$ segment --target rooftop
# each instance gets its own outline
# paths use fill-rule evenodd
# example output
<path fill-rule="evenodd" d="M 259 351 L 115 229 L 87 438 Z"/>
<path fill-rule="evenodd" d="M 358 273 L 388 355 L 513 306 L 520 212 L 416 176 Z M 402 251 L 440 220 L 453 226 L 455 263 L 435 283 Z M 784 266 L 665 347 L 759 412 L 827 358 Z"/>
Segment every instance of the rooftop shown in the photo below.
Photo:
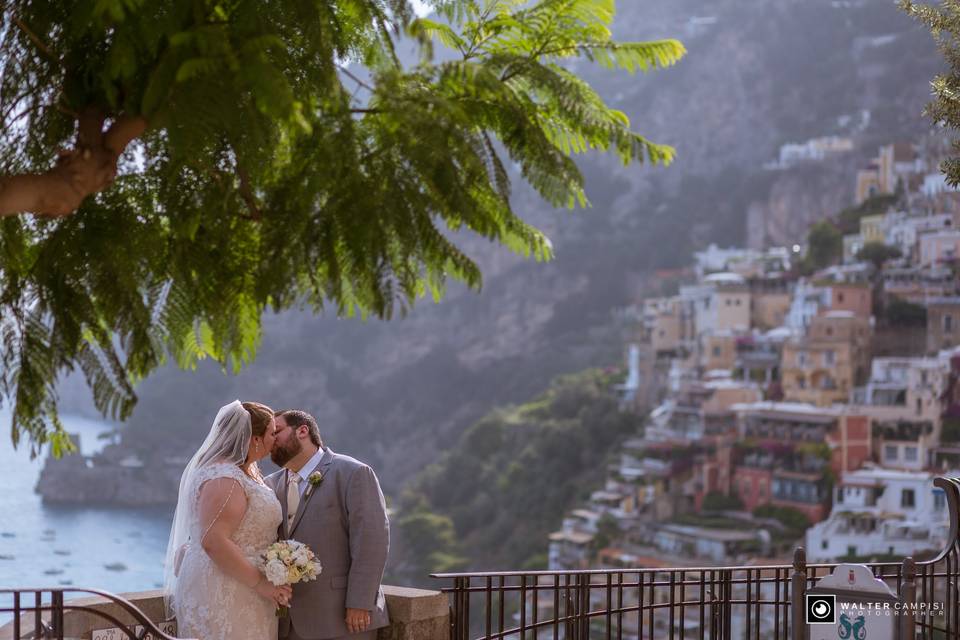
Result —
<path fill-rule="evenodd" d="M 808 403 L 794 402 L 761 401 L 750 403 L 736 403 L 731 406 L 732 410 L 738 412 L 794 414 L 810 417 L 837 418 L 843 414 L 841 409 L 830 407 L 819 407 Z"/>
<path fill-rule="evenodd" d="M 731 529 L 719 529 L 684 525 L 664 524 L 658 527 L 658 530 L 685 536 L 722 542 L 733 542 L 754 540 L 756 537 L 756 532 Z"/>
<path fill-rule="evenodd" d="M 865 467 L 861 469 L 844 474 L 842 484 L 865 482 L 873 480 L 911 480 L 919 482 L 925 481 L 932 483 L 935 474 L 924 471 L 907 471 L 891 469 L 880 467 Z"/>
<path fill-rule="evenodd" d="M 720 272 L 711 274 L 703 278 L 704 283 L 721 284 L 744 284 L 746 281 L 744 277 L 738 274 L 729 272 Z"/>

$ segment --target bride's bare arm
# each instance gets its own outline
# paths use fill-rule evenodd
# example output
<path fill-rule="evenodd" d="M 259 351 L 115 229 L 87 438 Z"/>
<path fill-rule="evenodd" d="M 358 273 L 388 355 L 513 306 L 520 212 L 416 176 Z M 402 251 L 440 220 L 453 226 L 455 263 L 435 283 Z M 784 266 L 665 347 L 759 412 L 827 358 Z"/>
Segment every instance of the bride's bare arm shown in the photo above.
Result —
<path fill-rule="evenodd" d="M 201 540 L 201 546 L 217 566 L 224 572 L 248 587 L 253 588 L 264 597 L 284 605 L 289 598 L 291 587 L 276 587 L 269 583 L 261 572 L 246 557 L 231 537 L 239 525 L 247 509 L 247 501 L 244 491 L 236 480 L 229 478 L 215 478 L 204 483 L 200 490 L 199 501 L 199 514 L 202 530 L 205 532 Z"/>

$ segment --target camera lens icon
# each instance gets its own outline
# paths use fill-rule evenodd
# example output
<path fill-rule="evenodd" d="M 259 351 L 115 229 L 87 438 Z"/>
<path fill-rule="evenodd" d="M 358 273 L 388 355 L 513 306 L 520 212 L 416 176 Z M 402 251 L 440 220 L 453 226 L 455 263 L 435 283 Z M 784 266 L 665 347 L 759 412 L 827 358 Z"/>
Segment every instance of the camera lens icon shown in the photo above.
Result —
<path fill-rule="evenodd" d="M 809 624 L 836 624 L 836 596 L 832 594 L 816 595 L 807 594 L 806 599 L 806 622 Z"/>

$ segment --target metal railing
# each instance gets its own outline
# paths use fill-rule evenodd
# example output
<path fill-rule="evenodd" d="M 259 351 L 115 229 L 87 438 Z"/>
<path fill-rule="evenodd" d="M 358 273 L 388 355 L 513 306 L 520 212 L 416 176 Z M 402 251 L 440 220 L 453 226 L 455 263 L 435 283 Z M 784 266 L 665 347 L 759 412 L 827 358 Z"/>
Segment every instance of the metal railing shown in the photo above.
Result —
<path fill-rule="evenodd" d="M 0 614 L 12 614 L 12 640 L 30 640 L 49 639 L 64 640 L 66 630 L 64 614 L 68 612 L 85 612 L 103 619 L 121 631 L 121 638 L 132 640 L 142 640 L 148 637 L 152 640 L 177 640 L 156 626 L 143 611 L 126 599 L 102 590 L 79 588 L 53 589 L 47 588 L 27 588 L 23 589 L 0 589 Z M 72 593 L 94 595 L 107 599 L 135 620 L 134 624 L 121 622 L 119 618 L 88 603 L 78 603 L 65 599 L 65 594 Z M 142 628 L 136 633 L 137 625 Z"/>
<path fill-rule="evenodd" d="M 594 638 L 609 640 L 701 639 L 800 640 L 808 636 L 803 616 L 804 592 L 837 567 L 836 563 L 807 565 L 803 548 L 796 550 L 793 565 L 614 569 L 561 571 L 446 573 L 430 576 L 447 583 L 442 589 L 451 599 L 451 640 L 586 640 Z M 930 560 L 868 564 L 876 578 L 883 580 L 904 602 L 917 602 L 916 612 L 901 620 L 903 640 L 960 639 L 960 542 L 958 538 L 958 516 L 960 512 L 960 478 L 937 478 L 933 483 L 947 495 L 950 517 L 950 532 L 946 548 Z"/>

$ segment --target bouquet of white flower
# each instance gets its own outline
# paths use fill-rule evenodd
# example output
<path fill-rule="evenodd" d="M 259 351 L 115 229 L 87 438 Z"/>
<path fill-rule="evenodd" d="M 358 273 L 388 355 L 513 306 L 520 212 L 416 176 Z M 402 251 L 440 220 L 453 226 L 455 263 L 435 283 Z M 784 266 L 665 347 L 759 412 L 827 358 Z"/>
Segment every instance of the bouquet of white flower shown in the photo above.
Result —
<path fill-rule="evenodd" d="M 273 543 L 261 556 L 261 566 L 268 581 L 276 586 L 284 586 L 314 580 L 322 571 L 321 565 L 310 548 L 303 543 L 293 540 L 286 540 Z M 287 607 L 282 606 L 277 609 L 277 616 L 287 615 L 288 611 Z"/>

